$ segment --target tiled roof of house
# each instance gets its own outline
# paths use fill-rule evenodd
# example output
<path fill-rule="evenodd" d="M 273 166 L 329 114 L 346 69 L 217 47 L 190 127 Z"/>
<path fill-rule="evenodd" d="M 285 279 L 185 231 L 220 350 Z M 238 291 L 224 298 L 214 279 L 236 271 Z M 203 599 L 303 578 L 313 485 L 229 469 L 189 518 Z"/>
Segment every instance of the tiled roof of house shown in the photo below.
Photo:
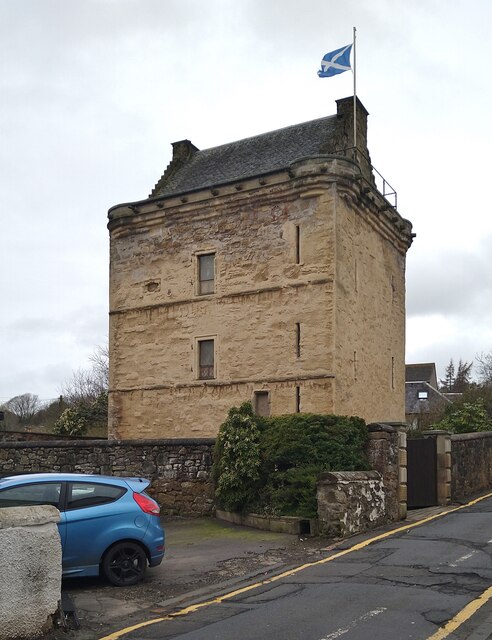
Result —
<path fill-rule="evenodd" d="M 334 115 L 290 126 L 263 134 L 203 150 L 198 150 L 190 143 L 192 151 L 184 163 L 173 171 L 172 162 L 150 195 L 154 197 L 186 192 L 248 178 L 287 168 L 297 158 L 336 152 L 333 142 L 337 115 Z"/>

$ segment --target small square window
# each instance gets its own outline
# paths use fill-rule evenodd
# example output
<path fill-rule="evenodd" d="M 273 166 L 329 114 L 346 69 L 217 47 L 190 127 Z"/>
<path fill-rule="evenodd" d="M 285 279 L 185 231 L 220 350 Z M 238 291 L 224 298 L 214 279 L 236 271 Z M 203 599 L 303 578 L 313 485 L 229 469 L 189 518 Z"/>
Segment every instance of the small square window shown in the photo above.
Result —
<path fill-rule="evenodd" d="M 197 255 L 198 267 L 198 294 L 207 294 L 214 293 L 215 289 L 215 253 Z"/>
<path fill-rule="evenodd" d="M 426 391 L 420 391 L 419 390 L 418 395 L 419 400 L 424 400 L 428 399 L 428 392 Z"/>
<path fill-rule="evenodd" d="M 198 355 L 199 375 L 199 379 L 215 379 L 214 339 L 198 340 Z"/>

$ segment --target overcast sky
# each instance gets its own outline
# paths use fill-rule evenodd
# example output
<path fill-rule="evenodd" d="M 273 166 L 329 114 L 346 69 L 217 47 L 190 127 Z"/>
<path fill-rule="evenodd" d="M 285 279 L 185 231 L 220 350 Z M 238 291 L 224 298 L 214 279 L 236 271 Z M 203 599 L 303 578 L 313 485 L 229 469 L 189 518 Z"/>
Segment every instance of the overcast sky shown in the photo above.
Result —
<path fill-rule="evenodd" d="M 0 402 L 27 391 L 47 400 L 57 396 L 64 380 L 77 368 L 88 366 L 88 356 L 108 339 L 108 253 L 107 210 L 114 204 L 146 198 L 171 158 L 171 142 L 187 138 L 201 149 L 337 112 L 335 100 L 352 94 L 352 73 L 320 80 L 316 73 L 323 54 L 351 42 L 353 25 L 357 27 L 357 94 L 369 112 L 369 148 L 374 165 L 398 191 L 398 211 L 412 222 L 417 236 L 407 255 L 407 362 L 436 362 L 440 378 L 450 358 L 472 361 L 478 353 L 492 351 L 492 218 L 489 192 L 491 129 L 492 1 L 479 0 L 225 0 L 0 0 L 0 211 L 1 227 Z"/>

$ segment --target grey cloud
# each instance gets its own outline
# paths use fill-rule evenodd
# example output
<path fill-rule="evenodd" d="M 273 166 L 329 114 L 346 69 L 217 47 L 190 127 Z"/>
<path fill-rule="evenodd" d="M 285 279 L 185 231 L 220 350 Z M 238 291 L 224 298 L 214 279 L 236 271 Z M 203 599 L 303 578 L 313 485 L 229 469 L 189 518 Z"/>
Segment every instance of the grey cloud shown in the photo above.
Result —
<path fill-rule="evenodd" d="M 59 315 L 54 313 L 51 317 L 45 316 L 33 316 L 21 318 L 5 323 L 2 329 L 2 333 L 7 337 L 22 334 L 29 336 L 36 335 L 45 337 L 51 335 L 59 336 L 65 333 L 75 336 L 87 334 L 100 334 L 102 328 L 106 326 L 107 322 L 107 308 L 103 307 L 82 307 L 67 314 Z M 83 340 L 82 344 L 86 345 L 87 341 Z"/>
<path fill-rule="evenodd" d="M 447 250 L 436 245 L 435 250 L 431 255 L 421 256 L 414 264 L 410 253 L 408 260 L 407 275 L 407 313 L 409 317 L 422 315 L 439 314 L 464 317 L 473 316 L 479 317 L 492 314 L 491 302 L 492 298 L 492 270 L 491 266 L 492 246 L 492 236 L 481 240 L 476 249 L 469 251 L 465 247 L 461 250 L 457 249 Z"/>
<path fill-rule="evenodd" d="M 467 332 L 486 335 L 491 286 L 487 262 L 492 244 L 483 242 L 476 251 L 447 251 L 447 241 L 437 234 L 426 244 L 420 241 L 434 234 L 427 221 L 449 226 L 449 233 L 461 234 L 464 209 L 469 227 L 489 224 L 476 188 L 486 178 L 486 161 L 479 156 L 481 140 L 487 135 L 489 94 L 462 88 L 484 87 L 480 74 L 468 66 L 451 55 L 458 35 L 463 44 L 477 43 L 476 55 L 485 60 L 489 38 L 475 38 L 472 30 L 489 24 L 490 3 L 478 1 L 472 13 L 463 2 L 379 0 L 369 3 L 352 0 L 339 4 L 318 0 L 295 1 L 229 0 L 6 0 L 0 3 L 0 130 L 2 141 L 0 149 L 2 240 L 1 294 L 5 310 L 0 321 L 0 350 L 5 365 L 0 390 L 11 388 L 13 395 L 25 391 L 52 395 L 66 374 L 84 364 L 88 354 L 107 337 L 108 256 L 107 209 L 117 203 L 146 197 L 170 159 L 170 142 L 187 137 L 203 148 L 334 112 L 334 99 L 351 93 L 350 76 L 317 83 L 316 70 L 321 54 L 351 39 L 353 25 L 358 26 L 359 95 L 370 112 L 370 148 L 378 168 L 399 190 L 403 213 L 413 221 L 419 235 L 408 256 L 408 308 L 410 321 L 438 314 L 454 320 L 457 344 L 467 340 Z M 429 60 L 427 45 L 432 34 L 433 54 Z M 435 29 L 445 16 L 446 32 Z M 439 107 L 446 98 L 446 113 Z M 441 335 L 434 342 L 440 350 Z"/>
<path fill-rule="evenodd" d="M 16 395 L 27 393 L 33 393 L 40 396 L 40 400 L 44 402 L 55 398 L 60 389 L 62 384 L 70 375 L 72 371 L 69 364 L 60 364 L 45 366 L 25 366 L 13 371 L 5 372 L 0 372 L 0 405 Z"/>

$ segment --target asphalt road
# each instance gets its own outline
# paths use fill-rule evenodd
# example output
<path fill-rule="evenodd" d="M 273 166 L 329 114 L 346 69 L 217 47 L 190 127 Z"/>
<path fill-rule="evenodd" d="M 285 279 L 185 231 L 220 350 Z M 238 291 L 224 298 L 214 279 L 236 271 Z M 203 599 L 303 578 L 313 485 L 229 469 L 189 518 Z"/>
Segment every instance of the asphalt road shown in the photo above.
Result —
<path fill-rule="evenodd" d="M 72 578 L 63 580 L 63 590 L 73 602 L 80 625 L 78 630 L 54 633 L 55 640 L 94 640 L 109 634 L 125 626 L 130 626 L 194 599 L 210 597 L 219 590 L 230 589 L 233 585 L 258 578 L 289 565 L 299 564 L 309 559 L 321 557 L 320 546 L 326 546 L 327 541 L 313 538 L 302 540 L 296 536 L 257 530 L 230 524 L 211 518 L 173 518 L 163 517 L 163 522 L 166 532 L 166 555 L 161 565 L 148 570 L 143 582 L 133 587 L 117 588 L 98 578 Z"/>
<path fill-rule="evenodd" d="M 386 640 L 442 638 L 481 640 L 492 638 L 492 598 L 492 498 L 488 498 L 416 526 L 403 523 L 398 531 L 361 537 L 347 541 L 318 560 L 275 577 L 247 585 L 219 598 L 210 598 L 197 605 L 176 610 L 171 616 L 163 615 L 159 621 L 149 620 L 150 624 L 111 635 L 108 639 L 141 640 L 175 638 L 183 640 L 259 640 L 337 640 Z M 438 631 L 458 614 L 458 622 L 454 630 Z M 459 624 L 470 613 L 469 620 Z"/>

